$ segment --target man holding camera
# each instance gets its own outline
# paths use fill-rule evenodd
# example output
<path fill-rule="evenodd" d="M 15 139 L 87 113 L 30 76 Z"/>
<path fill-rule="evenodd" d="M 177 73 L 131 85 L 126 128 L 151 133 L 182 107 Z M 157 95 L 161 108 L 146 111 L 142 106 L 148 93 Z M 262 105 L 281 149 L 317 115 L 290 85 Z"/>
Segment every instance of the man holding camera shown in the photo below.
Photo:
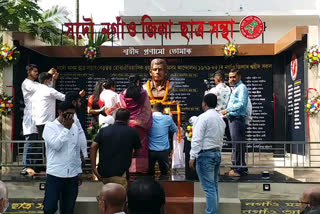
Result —
<path fill-rule="evenodd" d="M 44 214 L 54 214 L 57 210 L 57 204 L 59 200 L 60 214 L 72 214 L 78 193 L 79 178 L 78 177 L 81 172 L 82 174 L 81 163 L 81 157 L 80 153 L 81 141 L 78 128 L 74 122 L 75 106 L 70 102 L 64 102 L 58 104 L 58 111 L 59 115 L 57 119 L 51 122 L 46 123 L 43 133 L 43 137 L 45 141 L 47 162 L 47 176 L 44 201 Z"/>

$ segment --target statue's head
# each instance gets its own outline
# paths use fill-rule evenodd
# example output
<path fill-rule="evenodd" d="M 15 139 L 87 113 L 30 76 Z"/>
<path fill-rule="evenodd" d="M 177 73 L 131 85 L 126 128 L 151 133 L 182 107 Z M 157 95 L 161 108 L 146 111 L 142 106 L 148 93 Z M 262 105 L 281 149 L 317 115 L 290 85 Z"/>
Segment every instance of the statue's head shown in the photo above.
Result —
<path fill-rule="evenodd" d="M 151 64 L 149 73 L 152 78 L 153 81 L 162 81 L 166 79 L 167 75 L 167 63 L 165 59 L 158 58 L 151 60 Z"/>

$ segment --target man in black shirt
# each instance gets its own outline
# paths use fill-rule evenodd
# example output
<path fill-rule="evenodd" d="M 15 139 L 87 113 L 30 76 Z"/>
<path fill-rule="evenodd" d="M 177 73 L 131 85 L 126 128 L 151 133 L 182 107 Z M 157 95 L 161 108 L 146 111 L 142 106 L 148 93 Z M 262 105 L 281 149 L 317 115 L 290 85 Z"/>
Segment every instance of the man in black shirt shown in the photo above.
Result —
<path fill-rule="evenodd" d="M 95 139 L 91 146 L 90 155 L 93 172 L 97 177 L 101 181 L 105 184 L 108 183 L 118 183 L 122 185 L 126 188 L 127 186 L 126 174 L 131 164 L 132 155 L 137 149 L 141 148 L 141 144 L 138 132 L 135 129 L 128 126 L 128 122 L 130 117 L 130 112 L 125 109 L 119 109 L 116 113 L 115 124 L 101 129 Z M 98 169 L 96 166 L 96 155 L 99 148 L 99 160 Z"/>

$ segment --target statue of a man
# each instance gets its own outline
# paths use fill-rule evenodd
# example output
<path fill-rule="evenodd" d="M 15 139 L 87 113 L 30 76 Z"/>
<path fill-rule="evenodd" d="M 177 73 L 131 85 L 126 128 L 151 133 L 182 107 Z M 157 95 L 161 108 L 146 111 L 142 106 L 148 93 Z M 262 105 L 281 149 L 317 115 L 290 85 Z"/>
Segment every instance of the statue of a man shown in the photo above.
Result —
<path fill-rule="evenodd" d="M 151 64 L 149 73 L 152 78 L 150 82 L 149 79 L 143 86 L 143 88 L 148 92 L 150 99 L 151 100 L 155 100 L 153 99 L 166 101 L 167 97 L 171 90 L 172 90 L 173 86 L 167 79 L 167 73 L 168 75 L 167 67 L 167 63 L 165 59 L 158 58 L 151 60 Z"/>

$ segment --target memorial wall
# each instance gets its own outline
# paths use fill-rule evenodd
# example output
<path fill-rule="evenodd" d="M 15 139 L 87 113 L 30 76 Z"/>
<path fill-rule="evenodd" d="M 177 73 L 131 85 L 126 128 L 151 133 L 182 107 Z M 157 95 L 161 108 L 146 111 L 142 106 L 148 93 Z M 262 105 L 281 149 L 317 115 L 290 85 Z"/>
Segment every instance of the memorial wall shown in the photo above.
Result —
<path fill-rule="evenodd" d="M 285 71 L 286 73 L 286 93 L 287 101 L 286 99 L 287 105 L 287 140 L 301 141 L 305 141 L 305 99 L 304 90 L 305 92 L 304 85 L 304 54 L 296 50 L 295 51 L 291 51 L 287 53 L 287 63 Z"/>
<path fill-rule="evenodd" d="M 274 90 L 273 85 L 273 75 L 275 67 L 275 56 L 238 56 L 232 59 L 226 59 L 223 57 L 172 57 L 168 58 L 168 69 L 169 79 L 174 85 L 174 91 L 170 94 L 169 99 L 178 101 L 181 105 L 181 109 L 188 118 L 194 115 L 202 114 L 201 103 L 204 92 L 206 88 L 203 80 L 207 79 L 210 87 L 214 86 L 213 74 L 218 70 L 222 70 L 227 73 L 230 69 L 235 68 L 239 69 L 242 73 L 242 80 L 248 87 L 253 109 L 253 119 L 246 132 L 246 139 L 249 141 L 266 141 L 273 140 L 274 111 L 273 94 Z M 100 80 L 110 77 L 115 80 L 117 93 L 125 90 L 128 82 L 128 77 L 133 74 L 139 74 L 144 81 L 150 78 L 149 73 L 151 57 L 129 57 L 107 58 L 98 58 L 93 62 L 86 61 L 84 58 L 56 58 L 43 56 L 24 47 L 21 51 L 25 53 L 25 58 L 18 64 L 14 68 L 15 71 L 14 84 L 16 88 L 16 101 L 19 107 L 15 111 L 15 139 L 22 139 L 21 132 L 21 127 L 23 107 L 23 100 L 20 87 L 22 82 L 26 76 L 24 66 L 29 63 L 34 63 L 39 65 L 40 72 L 48 71 L 53 65 L 57 68 L 60 74 L 57 84 L 56 89 L 63 93 L 70 91 L 79 91 L 83 89 L 87 92 L 86 98 L 93 93 L 95 83 Z M 79 118 L 82 120 L 84 128 L 88 127 L 92 118 L 86 114 L 86 106 L 79 113 Z M 304 96 L 302 90 L 301 97 Z M 302 124 L 300 129 L 304 129 Z"/>
<path fill-rule="evenodd" d="M 249 92 L 253 107 L 253 119 L 247 131 L 247 140 L 254 141 L 271 140 L 272 136 L 273 111 L 272 106 L 272 57 L 240 57 L 235 60 L 225 60 L 223 57 L 173 58 L 168 59 L 168 70 L 170 82 L 174 84 L 174 90 L 170 95 L 169 99 L 180 102 L 181 106 L 181 111 L 185 113 L 188 118 L 194 115 L 198 115 L 202 112 L 201 103 L 205 88 L 204 79 L 209 80 L 210 87 L 214 86 L 213 74 L 218 70 L 222 70 L 227 72 L 232 68 L 238 68 L 242 73 L 244 83 L 248 86 Z M 55 59 L 57 68 L 60 73 L 56 88 L 63 93 L 70 91 L 75 91 L 86 90 L 88 95 L 92 94 L 95 83 L 100 80 L 110 77 L 116 82 L 116 90 L 118 93 L 126 89 L 128 81 L 128 77 L 133 74 L 140 74 L 144 82 L 149 78 L 150 58 L 118 58 L 116 59 L 97 59 L 94 64 L 86 63 L 79 59 Z M 86 122 L 87 127 L 90 123 L 91 117 L 86 116 L 79 118 L 84 118 Z"/>

